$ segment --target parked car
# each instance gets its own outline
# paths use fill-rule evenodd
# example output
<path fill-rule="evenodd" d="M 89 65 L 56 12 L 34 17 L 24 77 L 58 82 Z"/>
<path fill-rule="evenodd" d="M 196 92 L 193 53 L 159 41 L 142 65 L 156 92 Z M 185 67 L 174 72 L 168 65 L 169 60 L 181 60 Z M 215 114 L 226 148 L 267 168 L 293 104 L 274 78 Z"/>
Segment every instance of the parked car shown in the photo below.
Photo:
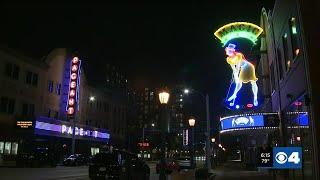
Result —
<path fill-rule="evenodd" d="M 82 154 L 73 154 L 75 155 L 70 155 L 70 156 L 64 159 L 63 164 L 63 165 L 68 166 L 74 166 L 83 165 L 87 165 L 88 161 L 89 161 L 88 157 Z"/>
<path fill-rule="evenodd" d="M 192 169 L 192 167 L 191 158 L 187 156 L 188 157 L 181 157 L 177 159 L 177 162 L 181 170 L 182 169 Z"/>
<path fill-rule="evenodd" d="M 55 167 L 57 163 L 57 158 L 55 158 L 54 153 L 47 148 L 45 147 L 37 147 L 31 152 L 29 152 L 19 153 L 16 158 L 16 165 L 19 167 L 41 167 L 48 166 Z"/>
<path fill-rule="evenodd" d="M 180 167 L 177 162 L 176 160 L 171 159 L 167 159 L 166 162 L 165 170 L 167 174 L 170 174 L 174 171 L 180 171 Z M 156 173 L 159 174 L 160 172 L 161 166 L 160 162 L 161 164 L 160 160 L 156 165 Z"/>
<path fill-rule="evenodd" d="M 146 163 L 140 159 L 134 154 L 128 152 L 115 150 L 111 153 L 99 153 L 94 156 L 91 163 L 89 165 L 89 178 L 92 179 L 135 179 L 144 180 L 149 179 L 150 173 L 150 169 Z"/>

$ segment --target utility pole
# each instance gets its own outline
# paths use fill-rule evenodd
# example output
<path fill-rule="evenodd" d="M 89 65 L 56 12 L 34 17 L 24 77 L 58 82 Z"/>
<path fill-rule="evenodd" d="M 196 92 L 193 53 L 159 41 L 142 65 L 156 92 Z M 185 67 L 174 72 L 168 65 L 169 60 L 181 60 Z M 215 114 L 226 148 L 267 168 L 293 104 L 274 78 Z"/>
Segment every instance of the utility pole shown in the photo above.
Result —
<path fill-rule="evenodd" d="M 209 96 L 210 95 L 206 94 L 206 116 L 207 126 L 206 139 L 205 144 L 206 142 L 206 165 L 208 169 L 208 172 L 211 172 L 212 168 L 211 170 L 210 152 L 210 124 L 209 107 Z"/>

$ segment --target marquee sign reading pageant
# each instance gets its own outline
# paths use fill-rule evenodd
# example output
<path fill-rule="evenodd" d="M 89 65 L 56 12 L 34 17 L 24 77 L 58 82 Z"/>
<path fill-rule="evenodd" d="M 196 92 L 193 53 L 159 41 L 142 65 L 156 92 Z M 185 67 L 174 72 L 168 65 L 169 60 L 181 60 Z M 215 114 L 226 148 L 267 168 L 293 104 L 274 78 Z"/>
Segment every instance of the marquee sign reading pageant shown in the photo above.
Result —
<path fill-rule="evenodd" d="M 67 105 L 66 107 L 67 115 L 70 118 L 74 118 L 75 113 L 77 105 L 77 103 L 79 100 L 79 95 L 80 77 L 80 70 L 81 62 L 78 57 L 73 57 L 72 61 L 71 59 L 70 72 L 70 80 Z"/>
<path fill-rule="evenodd" d="M 38 118 L 35 123 L 35 134 L 40 135 L 54 136 L 61 137 L 72 138 L 73 129 L 70 123 L 51 119 L 49 120 L 45 118 Z M 110 139 L 110 135 L 106 130 L 102 129 L 80 126 L 79 124 L 78 128 L 76 125 L 75 130 L 75 137 L 79 139 L 88 139 L 102 141 L 107 141 Z"/>

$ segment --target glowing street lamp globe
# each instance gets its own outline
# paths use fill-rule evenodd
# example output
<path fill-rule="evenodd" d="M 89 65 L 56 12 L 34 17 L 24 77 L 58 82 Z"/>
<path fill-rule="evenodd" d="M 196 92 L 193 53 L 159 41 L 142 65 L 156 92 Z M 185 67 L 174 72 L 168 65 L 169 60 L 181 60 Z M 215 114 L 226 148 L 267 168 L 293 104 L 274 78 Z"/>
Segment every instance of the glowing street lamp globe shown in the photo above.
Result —
<path fill-rule="evenodd" d="M 195 125 L 195 119 L 193 118 L 191 118 L 188 120 L 189 124 L 190 127 L 194 127 Z"/>
<path fill-rule="evenodd" d="M 184 89 L 184 93 L 187 94 L 189 93 L 189 89 Z"/>
<path fill-rule="evenodd" d="M 159 92 L 159 99 L 161 104 L 167 104 L 169 99 L 170 94 L 168 92 L 164 91 L 163 90 L 160 94 Z"/>
<path fill-rule="evenodd" d="M 216 139 L 215 138 L 211 138 L 211 142 L 214 143 L 215 143 Z"/>
<path fill-rule="evenodd" d="M 94 101 L 95 99 L 95 97 L 94 96 L 90 96 L 89 99 L 89 101 Z"/>

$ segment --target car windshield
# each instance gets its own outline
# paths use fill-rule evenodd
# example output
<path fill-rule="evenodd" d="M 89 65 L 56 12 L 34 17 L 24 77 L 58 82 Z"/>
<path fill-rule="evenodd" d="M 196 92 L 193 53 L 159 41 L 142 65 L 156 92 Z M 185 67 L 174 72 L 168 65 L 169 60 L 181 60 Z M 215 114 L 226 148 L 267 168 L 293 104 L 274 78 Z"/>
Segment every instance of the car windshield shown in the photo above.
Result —
<path fill-rule="evenodd" d="M 110 163 L 114 164 L 118 162 L 117 160 L 117 156 L 116 158 L 115 154 L 99 153 L 95 155 L 92 160 L 93 163 Z"/>

